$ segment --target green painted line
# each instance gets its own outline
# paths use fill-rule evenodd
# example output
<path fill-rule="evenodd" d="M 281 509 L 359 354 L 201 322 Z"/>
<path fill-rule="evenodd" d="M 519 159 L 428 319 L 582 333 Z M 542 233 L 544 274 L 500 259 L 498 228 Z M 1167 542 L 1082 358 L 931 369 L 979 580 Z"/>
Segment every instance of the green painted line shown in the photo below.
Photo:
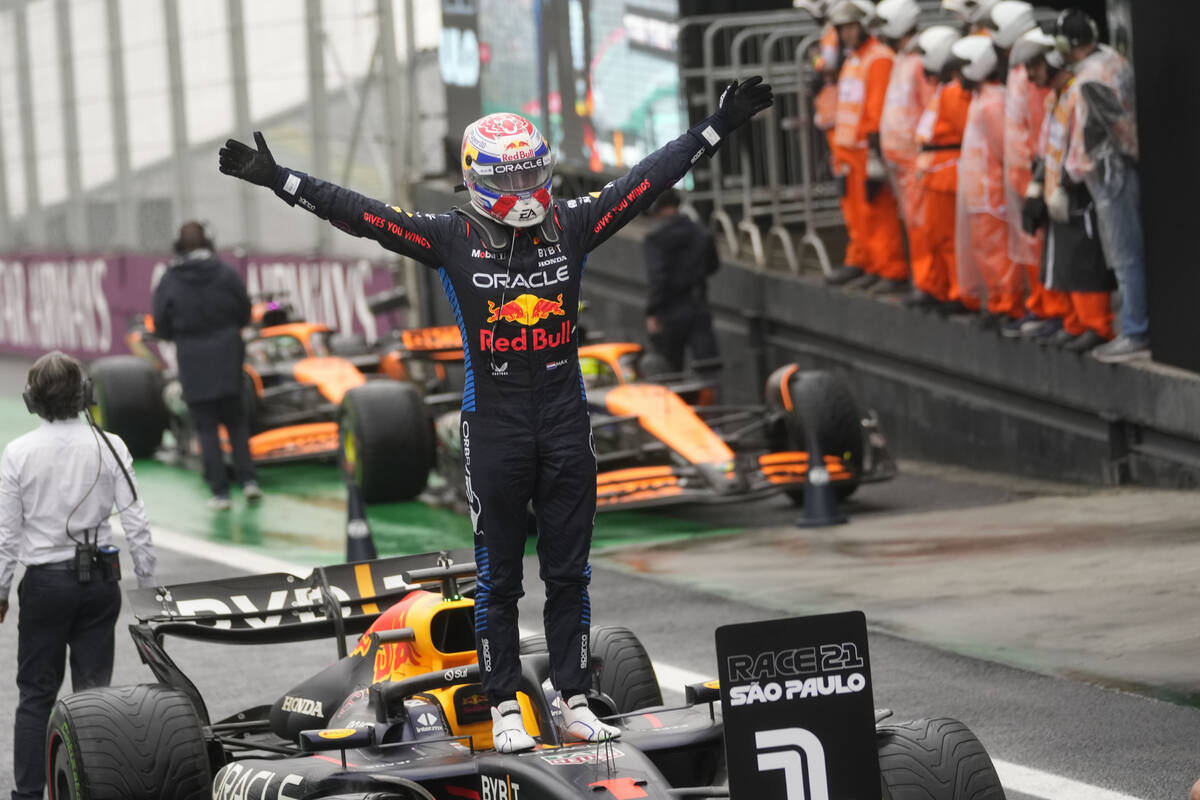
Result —
<path fill-rule="evenodd" d="M 259 467 L 257 475 L 265 496 L 258 505 L 246 505 L 235 488 L 232 509 L 216 513 L 207 507 L 209 491 L 198 472 L 152 460 L 136 461 L 135 475 L 152 524 L 199 539 L 258 550 L 299 563 L 316 565 L 340 559 L 345 550 L 346 494 L 338 469 L 331 463 L 300 463 Z M 474 546 L 471 525 L 466 515 L 416 502 L 372 505 L 367 516 L 380 556 L 387 556 Z M 593 540 L 593 549 L 737 533 L 735 529 L 717 528 L 669 516 L 669 512 L 615 512 L 598 515 Z M 0 398 L 0 439 L 5 443 L 37 426 L 20 401 Z M 526 553 L 536 553 L 536 539 L 527 543 Z"/>

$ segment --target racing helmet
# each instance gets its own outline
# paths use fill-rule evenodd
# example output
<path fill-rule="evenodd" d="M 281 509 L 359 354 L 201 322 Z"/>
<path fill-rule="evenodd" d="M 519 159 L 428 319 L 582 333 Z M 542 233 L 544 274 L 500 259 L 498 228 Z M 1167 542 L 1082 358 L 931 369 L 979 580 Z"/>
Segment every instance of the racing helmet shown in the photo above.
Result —
<path fill-rule="evenodd" d="M 505 225 L 520 228 L 534 226 L 542 222 L 551 206 L 551 182 L 554 160 L 548 144 L 534 125 L 528 119 L 513 113 L 504 112 L 487 115 L 465 128 L 462 142 L 461 155 L 463 181 L 474 207 Z"/>
<path fill-rule="evenodd" d="M 881 0 L 875 10 L 878 21 L 877 32 L 887 39 L 897 40 L 914 30 L 921 10 L 915 0 Z"/>
<path fill-rule="evenodd" d="M 998 57 L 991 36 L 973 35 L 961 39 L 954 43 L 951 49 L 952 54 L 963 62 L 962 74 L 965 79 L 977 83 L 982 83 L 993 73 L 998 64 Z"/>
<path fill-rule="evenodd" d="M 997 47 L 1004 49 L 1012 48 L 1018 39 L 1024 34 L 1037 27 L 1033 6 L 1023 0 L 1002 0 L 991 10 L 991 22 L 996 31 L 994 38 Z"/>
<path fill-rule="evenodd" d="M 956 28 L 946 25 L 936 25 L 925 29 L 918 36 L 917 45 L 922 54 L 922 61 L 924 69 L 933 74 L 937 74 L 941 72 L 949 58 L 953 44 L 962 37 Z"/>

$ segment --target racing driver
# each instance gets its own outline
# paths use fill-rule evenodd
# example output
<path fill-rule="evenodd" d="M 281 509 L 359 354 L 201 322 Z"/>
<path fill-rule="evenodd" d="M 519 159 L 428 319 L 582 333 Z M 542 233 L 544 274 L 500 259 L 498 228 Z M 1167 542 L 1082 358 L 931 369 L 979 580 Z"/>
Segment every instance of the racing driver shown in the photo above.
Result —
<path fill-rule="evenodd" d="M 520 675 L 517 603 L 521 595 L 527 507 L 531 500 L 537 521 L 540 576 L 546 587 L 544 624 L 562 728 L 572 737 L 594 742 L 615 737 L 618 729 L 602 724 L 587 706 L 585 693 L 590 687 L 588 557 L 596 507 L 596 465 L 577 349 L 576 319 L 585 257 L 685 175 L 702 156 L 714 154 L 731 132 L 774 102 L 770 87 L 757 76 L 727 86 L 713 115 L 641 161 L 630 172 L 588 196 L 567 200 L 551 198 L 553 154 L 535 125 L 512 112 L 489 114 L 465 128 L 460 163 L 470 202 L 443 214 L 412 213 L 275 163 L 261 132 L 254 134 L 256 149 L 231 138 L 219 152 L 221 172 L 270 188 L 289 205 L 299 205 L 347 233 L 375 239 L 386 248 L 436 268 L 463 338 L 465 375 L 461 416 L 462 445 L 478 572 L 475 600 L 476 641 L 482 682 L 492 708 L 494 747 L 503 753 L 531 749 L 535 742 L 525 730 L 516 696 Z"/>

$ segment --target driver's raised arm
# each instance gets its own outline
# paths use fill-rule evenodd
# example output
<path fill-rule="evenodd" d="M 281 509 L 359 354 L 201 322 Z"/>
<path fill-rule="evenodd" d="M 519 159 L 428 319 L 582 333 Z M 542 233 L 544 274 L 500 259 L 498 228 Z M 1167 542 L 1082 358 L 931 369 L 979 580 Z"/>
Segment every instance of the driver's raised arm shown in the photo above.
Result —
<path fill-rule="evenodd" d="M 436 268 L 442 265 L 446 242 L 461 223 L 452 214 L 425 214 L 411 213 L 337 185 L 276 164 L 261 132 L 254 132 L 257 150 L 231 138 L 219 152 L 221 172 L 270 188 L 289 205 L 298 205 L 351 235 L 372 238 L 388 249 Z"/>
<path fill-rule="evenodd" d="M 664 191 L 680 180 L 702 156 L 714 154 L 732 131 L 742 126 L 753 116 L 773 103 L 772 87 L 762 83 L 761 76 L 754 76 L 741 83 L 734 81 L 723 92 L 713 115 L 642 160 L 623 176 L 605 186 L 599 193 L 569 201 L 559 208 L 560 221 L 569 234 L 576 236 L 584 251 L 591 251 L 644 210 Z"/>

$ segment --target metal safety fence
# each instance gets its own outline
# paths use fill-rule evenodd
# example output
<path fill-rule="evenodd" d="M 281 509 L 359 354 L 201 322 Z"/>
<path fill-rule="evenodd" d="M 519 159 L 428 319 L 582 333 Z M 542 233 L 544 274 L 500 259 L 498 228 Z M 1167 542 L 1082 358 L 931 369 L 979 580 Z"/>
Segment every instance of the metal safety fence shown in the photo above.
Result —
<path fill-rule="evenodd" d="M 696 121 L 713 113 L 721 90 L 729 81 L 761 74 L 774 90 L 776 105 L 759 115 L 738 134 L 736 147 L 722 150 L 705 171 L 698 172 L 693 202 L 710 212 L 710 224 L 732 256 L 750 260 L 760 270 L 774 265 L 797 274 L 807 267 L 810 254 L 824 274 L 831 274 L 834 265 L 820 231 L 843 227 L 839 192 L 826 135 L 813 124 L 814 91 L 822 78 L 812 64 L 824 27 L 803 9 L 691 18 L 680 23 L 680 40 L 698 43 L 699 62 L 681 65 L 680 76 L 689 119 Z M 922 25 L 954 22 L 935 0 L 922 0 Z"/>

